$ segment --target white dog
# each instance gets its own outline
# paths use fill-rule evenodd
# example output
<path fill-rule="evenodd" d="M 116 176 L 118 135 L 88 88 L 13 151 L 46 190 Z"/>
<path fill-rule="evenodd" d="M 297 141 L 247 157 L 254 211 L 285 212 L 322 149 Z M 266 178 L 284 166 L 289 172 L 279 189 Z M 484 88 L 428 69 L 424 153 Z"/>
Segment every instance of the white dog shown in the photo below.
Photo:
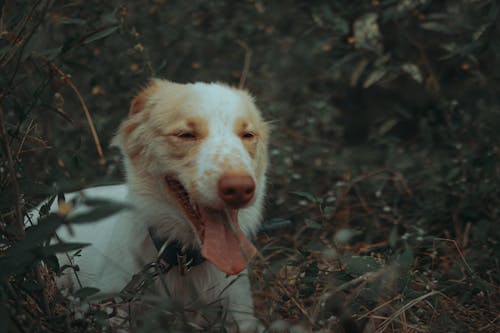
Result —
<path fill-rule="evenodd" d="M 162 274 L 170 295 L 187 305 L 200 300 L 209 304 L 218 302 L 225 308 L 229 331 L 249 331 L 259 327 L 253 313 L 253 305 L 246 268 L 256 251 L 249 238 L 255 235 L 260 223 L 266 181 L 268 128 L 250 95 L 245 91 L 214 83 L 178 84 L 163 80 L 155 80 L 133 99 L 128 117 L 121 125 L 114 143 L 123 151 L 127 180 L 127 185 L 99 187 L 84 190 L 85 195 L 123 201 L 133 207 L 94 224 L 73 225 L 74 237 L 65 230 L 57 234 L 65 241 L 93 243 L 70 263 L 79 266 L 78 282 L 73 272 L 69 272 L 58 282 L 67 287 L 79 288 L 85 286 L 98 288 L 103 292 L 120 292 L 146 264 L 156 261 L 159 253 L 164 264 L 175 267 Z M 67 255 L 59 257 L 62 264 L 67 263 Z"/>

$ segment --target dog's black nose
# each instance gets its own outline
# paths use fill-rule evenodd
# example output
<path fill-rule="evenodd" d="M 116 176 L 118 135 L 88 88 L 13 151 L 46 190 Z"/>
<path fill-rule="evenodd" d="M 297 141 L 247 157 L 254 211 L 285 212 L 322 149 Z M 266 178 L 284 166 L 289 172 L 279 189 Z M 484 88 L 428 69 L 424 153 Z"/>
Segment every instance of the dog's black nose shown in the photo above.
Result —
<path fill-rule="evenodd" d="M 255 189 L 255 184 L 252 177 L 247 174 L 229 173 L 223 175 L 219 180 L 218 187 L 219 197 L 230 207 L 235 209 L 242 208 L 251 201 L 254 195 Z"/>

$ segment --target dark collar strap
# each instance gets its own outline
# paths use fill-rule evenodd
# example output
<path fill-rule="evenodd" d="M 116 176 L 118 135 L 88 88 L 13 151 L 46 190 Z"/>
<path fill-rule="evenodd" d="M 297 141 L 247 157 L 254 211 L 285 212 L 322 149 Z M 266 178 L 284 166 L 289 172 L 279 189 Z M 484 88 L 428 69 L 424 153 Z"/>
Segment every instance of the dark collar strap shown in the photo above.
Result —
<path fill-rule="evenodd" d="M 202 256 L 200 251 L 195 249 L 182 249 L 182 245 L 179 241 L 175 240 L 168 243 L 160 257 L 167 265 L 174 266 L 179 266 L 181 274 L 195 266 L 199 265 L 205 261 L 205 258 Z M 165 244 L 166 240 L 159 237 L 156 232 L 155 228 L 151 227 L 148 230 L 151 238 L 157 251 L 160 251 Z"/>

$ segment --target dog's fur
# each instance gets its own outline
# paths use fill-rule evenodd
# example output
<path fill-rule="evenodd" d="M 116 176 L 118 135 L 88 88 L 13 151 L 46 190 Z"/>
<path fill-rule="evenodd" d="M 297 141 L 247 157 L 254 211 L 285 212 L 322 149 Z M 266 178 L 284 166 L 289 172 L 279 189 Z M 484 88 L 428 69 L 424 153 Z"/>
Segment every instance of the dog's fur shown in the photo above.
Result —
<path fill-rule="evenodd" d="M 208 260 L 192 269 L 183 277 L 176 268 L 171 270 L 163 276 L 170 295 L 187 305 L 196 300 L 208 303 L 218 301 L 225 307 L 230 330 L 247 330 L 258 325 L 254 316 L 249 281 L 240 259 L 251 257 L 254 249 L 241 232 L 248 237 L 254 236 L 260 224 L 266 180 L 268 128 L 250 95 L 245 91 L 214 83 L 178 84 L 163 80 L 153 80 L 132 102 L 128 118 L 122 123 L 114 142 L 123 152 L 128 184 L 87 189 L 83 192 L 90 197 L 101 197 L 122 201 L 133 206 L 131 210 L 125 210 L 98 223 L 74 226 L 74 237 L 63 229 L 58 236 L 67 241 L 91 242 L 91 246 L 83 250 L 73 263 L 79 266 L 79 279 L 83 286 L 96 287 L 105 293 L 120 291 L 145 264 L 156 260 L 157 252 L 148 233 L 148 227 L 154 226 L 159 236 L 167 240 L 177 240 L 187 247 L 201 248 Z M 234 254 L 227 263 L 215 250 L 203 248 L 203 232 L 197 229 L 204 226 L 203 215 L 208 219 L 220 218 L 213 223 L 221 225 L 231 223 L 231 216 L 238 221 L 232 232 L 244 253 L 241 258 Z M 243 201 L 229 207 L 220 194 L 220 179 L 228 174 L 242 176 L 252 180 L 255 185 L 254 195 L 249 202 Z M 78 288 L 73 273 L 69 273 L 60 280 L 63 286 Z M 187 193 L 189 197 L 190 208 L 180 198 Z M 184 193 L 176 193 L 180 183 Z M 67 256 L 61 256 L 60 260 L 66 260 Z M 221 250 L 234 249 L 227 246 Z"/>

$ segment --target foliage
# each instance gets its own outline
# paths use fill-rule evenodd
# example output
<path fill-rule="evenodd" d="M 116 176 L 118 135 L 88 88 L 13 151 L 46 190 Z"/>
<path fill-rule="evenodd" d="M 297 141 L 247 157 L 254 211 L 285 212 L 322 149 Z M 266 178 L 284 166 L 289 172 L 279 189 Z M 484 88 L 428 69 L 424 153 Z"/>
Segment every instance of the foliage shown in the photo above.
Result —
<path fill-rule="evenodd" d="M 61 295 L 49 300 L 54 293 L 49 272 L 59 271 L 53 253 L 78 248 L 85 244 L 47 244 L 55 228 L 73 223 L 60 214 L 49 215 L 24 232 L 22 226 L 27 212 L 44 198 L 93 184 L 121 180 L 122 174 L 118 153 L 107 147 L 120 120 L 126 115 L 130 98 L 153 75 L 182 82 L 202 80 L 244 85 L 254 93 L 267 119 L 273 123 L 267 216 L 269 222 L 257 241 L 263 257 L 256 261 L 252 276 L 258 317 L 273 330 L 347 330 L 354 324 L 370 332 L 435 332 L 498 331 L 499 286 L 499 142 L 500 40 L 498 0 L 469 0 L 278 1 L 149 1 L 116 3 L 99 1 L 72 2 L 38 1 L 1 1 L 0 38 L 0 213 L 2 233 L 0 317 L 12 331 L 27 331 L 41 321 L 39 331 L 98 330 L 106 324 L 102 310 L 78 311 Z M 149 324 L 168 328 L 172 304 L 165 300 L 152 299 Z M 76 296 L 90 298 L 96 290 L 82 289 Z M 113 212 L 105 207 L 89 217 L 100 217 Z M 286 227 L 277 231 L 272 222 Z"/>

